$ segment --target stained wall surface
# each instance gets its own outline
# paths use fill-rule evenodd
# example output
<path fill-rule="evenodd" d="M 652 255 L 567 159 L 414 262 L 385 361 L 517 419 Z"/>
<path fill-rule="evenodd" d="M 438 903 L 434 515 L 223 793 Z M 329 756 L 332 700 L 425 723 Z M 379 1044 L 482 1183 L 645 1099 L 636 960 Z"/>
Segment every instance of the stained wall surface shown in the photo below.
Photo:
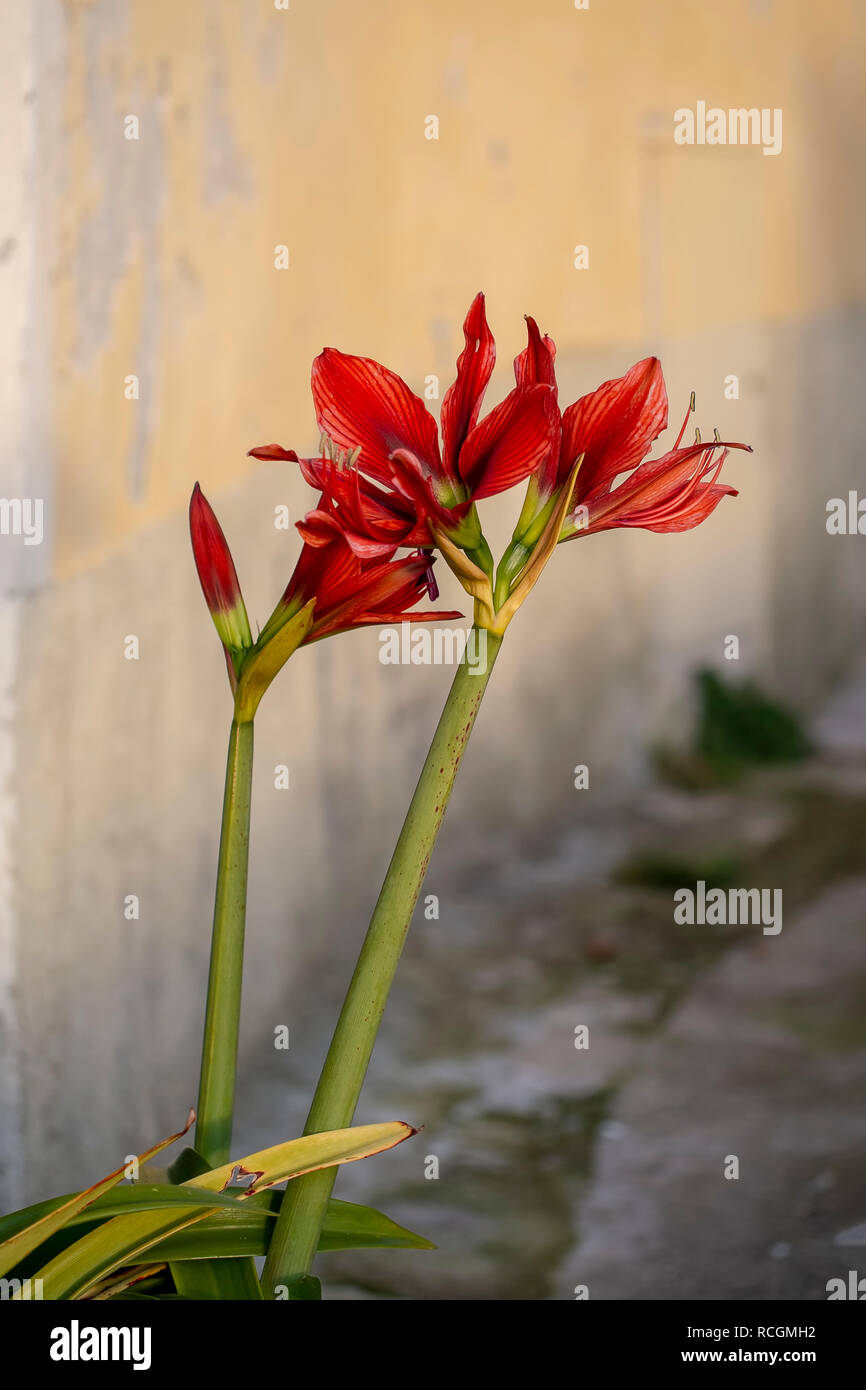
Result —
<path fill-rule="evenodd" d="M 650 351 L 662 356 L 676 421 L 695 388 L 701 426 L 756 446 L 729 466 L 741 493 L 698 532 L 670 539 L 623 531 L 564 547 L 508 638 L 431 873 L 440 886 L 471 866 L 473 834 L 532 837 L 576 814 L 572 767 L 588 763 L 594 788 L 641 777 L 649 742 L 683 726 L 690 670 L 720 660 L 726 635 L 740 636 L 741 668 L 799 707 L 810 706 L 845 668 L 861 639 L 866 603 L 857 538 L 827 536 L 826 501 L 862 484 L 864 303 L 861 62 L 866 12 L 845 0 L 732 0 L 725 4 L 462 0 L 290 0 L 18 0 L 1 51 L 0 430 L 3 496 L 44 499 L 43 544 L 2 535 L 0 739 L 0 1125 L 4 1191 L 24 1200 L 84 1181 L 173 1127 L 194 1095 L 229 701 L 188 550 L 185 506 L 198 478 L 228 531 L 251 612 L 263 621 L 290 572 L 298 541 L 273 525 L 280 503 L 300 517 L 313 497 L 289 467 L 248 461 L 249 446 L 275 440 L 309 451 L 317 438 L 307 373 L 325 343 L 388 362 L 419 392 L 430 375 L 448 385 L 468 302 L 483 287 L 500 354 L 490 400 L 503 396 L 528 312 L 557 339 L 561 396 L 568 401 Z M 248 1077 L 325 953 L 350 952 L 359 938 L 450 675 L 445 668 L 382 666 L 373 629 L 299 653 L 260 712 L 257 741 L 244 1064 Z M 782 148 L 676 144 L 674 112 L 697 105 L 782 111 Z M 493 503 L 491 535 L 508 539 L 511 503 Z M 275 766 L 289 766 L 290 790 L 274 789 Z M 463 598 L 445 576 L 442 593 L 457 608 Z M 137 921 L 123 917 L 129 894 L 141 902 Z M 139 659 L 124 658 L 128 636 L 138 637 Z"/>

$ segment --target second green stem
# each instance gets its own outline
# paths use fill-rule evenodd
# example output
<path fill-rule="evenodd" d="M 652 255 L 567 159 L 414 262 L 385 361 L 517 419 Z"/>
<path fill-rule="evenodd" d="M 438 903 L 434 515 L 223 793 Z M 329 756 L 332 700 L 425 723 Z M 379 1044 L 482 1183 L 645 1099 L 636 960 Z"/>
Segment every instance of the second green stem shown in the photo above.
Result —
<path fill-rule="evenodd" d="M 398 839 L 337 1025 L 308 1116 L 306 1134 L 344 1128 L 351 1124 L 392 982 L 453 784 L 502 640 L 483 629 L 472 628 L 468 650 L 475 660 L 483 652 L 485 661 L 463 662 L 458 668 Z M 301 1287 L 314 1258 L 337 1169 L 326 1169 L 289 1182 L 268 1252 L 263 1277 L 265 1296 L 273 1297 L 277 1285 Z"/>

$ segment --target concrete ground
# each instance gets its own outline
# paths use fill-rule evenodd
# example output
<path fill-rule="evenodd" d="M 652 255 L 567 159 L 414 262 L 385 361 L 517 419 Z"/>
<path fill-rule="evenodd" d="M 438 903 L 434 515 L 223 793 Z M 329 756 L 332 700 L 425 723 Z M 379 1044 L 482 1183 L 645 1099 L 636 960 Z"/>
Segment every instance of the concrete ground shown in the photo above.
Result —
<path fill-rule="evenodd" d="M 732 788 L 691 794 L 652 782 L 625 806 L 586 800 L 571 827 L 523 860 L 496 839 L 441 893 L 439 921 L 417 916 L 372 1066 L 360 1119 L 401 1117 L 426 1126 L 418 1137 L 387 1156 L 342 1171 L 337 1194 L 373 1203 L 437 1243 L 437 1253 L 363 1252 L 323 1257 L 319 1270 L 330 1298 L 571 1299 L 580 1285 L 599 1299 L 821 1299 L 827 1282 L 866 1260 L 866 1112 L 866 679 L 849 683 L 816 722 L 817 755 L 789 769 L 754 773 Z M 670 845 L 695 878 L 724 863 L 735 884 L 783 889 L 782 931 L 766 936 L 760 926 L 679 926 L 673 920 Z M 245 1121 L 252 1138 L 264 1137 L 289 1092 L 299 1122 L 310 1060 L 327 1042 L 321 1007 L 300 1025 L 301 1048 L 260 1071 Z M 345 976 L 342 965 L 316 983 L 336 994 Z M 576 1030 L 586 1026 L 589 1046 L 575 1047 Z"/>

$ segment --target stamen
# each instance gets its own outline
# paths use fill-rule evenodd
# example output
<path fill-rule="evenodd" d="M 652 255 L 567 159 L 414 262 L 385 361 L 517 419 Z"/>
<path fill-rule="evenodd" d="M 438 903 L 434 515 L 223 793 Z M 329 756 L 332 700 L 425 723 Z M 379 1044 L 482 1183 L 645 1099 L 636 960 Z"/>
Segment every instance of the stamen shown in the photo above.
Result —
<path fill-rule="evenodd" d="M 340 471 L 346 468 L 353 468 L 356 464 L 361 452 L 360 444 L 351 451 L 340 449 L 333 440 L 323 431 L 319 437 L 319 456 L 335 464 Z"/>
<path fill-rule="evenodd" d="M 424 577 L 428 595 L 431 601 L 437 600 L 439 596 L 439 588 L 434 575 L 433 566 L 432 552 L 422 548 L 417 551 L 418 559 L 426 559 L 428 562 Z"/>
<path fill-rule="evenodd" d="M 675 449 L 679 447 L 685 432 L 690 414 L 694 413 L 695 409 L 695 392 L 691 391 L 689 405 L 681 428 L 674 445 Z"/>

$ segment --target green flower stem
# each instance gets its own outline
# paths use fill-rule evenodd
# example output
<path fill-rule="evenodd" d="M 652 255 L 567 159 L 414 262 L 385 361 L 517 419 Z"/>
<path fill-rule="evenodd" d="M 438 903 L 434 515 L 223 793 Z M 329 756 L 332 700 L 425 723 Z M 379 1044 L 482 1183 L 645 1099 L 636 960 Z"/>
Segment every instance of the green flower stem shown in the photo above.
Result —
<path fill-rule="evenodd" d="M 518 540 L 513 539 L 502 558 L 497 572 L 494 590 L 494 608 L 497 612 L 502 607 L 509 595 L 513 583 L 526 563 L 531 553 L 531 549 Z"/>
<path fill-rule="evenodd" d="M 204 1032 L 195 1142 L 197 1151 L 215 1167 L 229 1161 L 234 1100 L 241 998 L 248 866 L 253 744 L 253 722 L 233 720 L 229 739 Z"/>
<path fill-rule="evenodd" d="M 479 545 L 475 548 L 471 548 L 466 551 L 469 558 L 480 567 L 492 582 L 495 565 L 494 558 L 486 540 L 482 535 Z"/>
<path fill-rule="evenodd" d="M 306 1134 L 348 1127 L 352 1122 L 385 1005 L 454 781 L 501 643 L 501 637 L 474 628 L 471 641 L 487 644 L 485 670 L 462 663 L 458 668 L 402 828 L 352 977 L 308 1116 Z M 273 1298 L 276 1286 L 285 1285 L 290 1295 L 302 1292 L 316 1251 L 337 1168 L 311 1173 L 289 1183 L 268 1252 L 263 1277 L 264 1296 Z M 468 649 L 479 653 L 486 649 L 480 645 Z"/>

